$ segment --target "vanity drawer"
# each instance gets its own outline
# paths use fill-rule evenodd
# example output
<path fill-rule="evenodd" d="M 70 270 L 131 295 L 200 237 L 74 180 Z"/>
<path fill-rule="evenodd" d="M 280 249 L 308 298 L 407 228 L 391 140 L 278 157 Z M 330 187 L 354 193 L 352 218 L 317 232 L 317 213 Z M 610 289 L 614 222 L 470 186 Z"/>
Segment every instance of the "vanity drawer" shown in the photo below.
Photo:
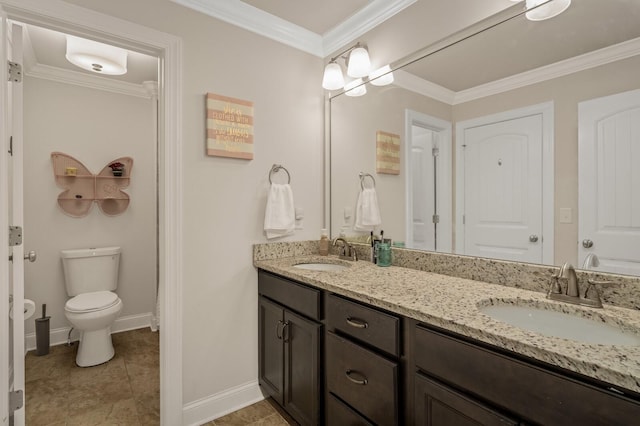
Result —
<path fill-rule="evenodd" d="M 376 354 L 354 343 L 331 332 L 326 332 L 326 380 L 328 391 L 333 393 L 349 405 L 376 424 L 383 425 L 393 425 L 398 424 L 398 364 Z"/>
<path fill-rule="evenodd" d="M 341 401 L 330 392 L 327 399 L 327 425 L 352 426 L 373 426 L 373 424 L 368 421 L 347 405 Z"/>
<path fill-rule="evenodd" d="M 258 280 L 259 294 L 263 295 L 289 308 L 316 320 L 321 320 L 321 291 L 267 272 L 259 269 L 258 276 Z"/>
<path fill-rule="evenodd" d="M 337 330 L 395 356 L 400 356 L 400 318 L 340 297 L 329 293 L 326 303 L 327 324 L 329 328 Z"/>
<path fill-rule="evenodd" d="M 540 424 L 573 424 L 622 425 L 635 423 L 640 416 L 640 402 L 615 393 L 521 360 L 437 331 L 417 326 L 415 330 L 415 354 L 416 366 L 427 374 L 489 402 L 517 414 L 528 421 Z"/>

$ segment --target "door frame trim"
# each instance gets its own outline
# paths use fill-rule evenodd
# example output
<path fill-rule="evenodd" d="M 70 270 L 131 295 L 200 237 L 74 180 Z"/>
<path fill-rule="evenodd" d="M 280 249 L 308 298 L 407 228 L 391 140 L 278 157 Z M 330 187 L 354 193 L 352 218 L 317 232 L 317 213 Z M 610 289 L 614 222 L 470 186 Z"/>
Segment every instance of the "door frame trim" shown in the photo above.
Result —
<path fill-rule="evenodd" d="M 542 260 L 543 264 L 554 264 L 554 187 L 555 183 L 554 148 L 554 101 L 542 103 L 514 109 L 458 122 L 455 127 L 456 141 L 456 158 L 455 162 L 456 174 L 456 224 L 463 224 L 465 191 L 464 184 L 464 177 L 465 163 L 463 149 L 465 145 L 465 131 L 470 128 L 535 115 L 542 115 Z M 455 253 L 463 254 L 465 235 L 465 228 L 461 226 L 456 228 L 455 247 Z"/>
<path fill-rule="evenodd" d="M 411 197 L 412 189 L 412 179 L 410 173 L 411 152 L 410 147 L 413 136 L 412 128 L 414 125 L 429 129 L 438 133 L 443 139 L 439 144 L 439 158 L 437 176 L 438 180 L 436 184 L 438 212 L 441 228 L 445 230 L 438 234 L 438 247 L 437 252 L 451 253 L 453 236 L 452 211 L 452 194 L 451 169 L 452 123 L 435 117 L 412 110 L 405 109 L 405 136 L 404 151 L 405 171 L 405 235 L 407 244 L 411 245 L 413 240 L 409 241 L 410 234 L 411 236 L 413 215 L 409 208 L 408 202 Z"/>
<path fill-rule="evenodd" d="M 57 0 L 0 0 L 0 6 L 9 19 L 86 37 L 99 41 L 157 56 L 161 59 L 161 74 L 159 80 L 158 114 L 159 196 L 159 288 L 161 312 L 160 323 L 160 408 L 162 425 L 182 425 L 183 403 L 182 366 L 182 277 L 183 260 L 181 235 L 183 226 L 182 205 L 182 40 L 178 37 L 108 15 Z M 0 254 L 8 253 L 5 241 L 6 231 L 0 241 Z M 7 223 L 6 212 L 1 212 L 0 225 Z M 0 188 L 0 195 L 5 196 L 5 189 L 3 184 Z M 4 266 L 0 270 L 5 281 Z M 3 105 L 0 114 L 7 114 Z"/>

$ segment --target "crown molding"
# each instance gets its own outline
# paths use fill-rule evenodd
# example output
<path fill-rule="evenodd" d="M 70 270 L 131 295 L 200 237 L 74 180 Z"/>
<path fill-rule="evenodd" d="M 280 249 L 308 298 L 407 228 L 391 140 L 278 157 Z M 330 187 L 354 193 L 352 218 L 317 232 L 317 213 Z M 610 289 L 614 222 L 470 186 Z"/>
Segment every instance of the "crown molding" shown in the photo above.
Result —
<path fill-rule="evenodd" d="M 610 63 L 640 54 L 640 38 L 636 38 L 615 45 L 604 48 L 522 73 L 455 93 L 453 105 L 463 103 L 512 90 L 549 80 Z"/>
<path fill-rule="evenodd" d="M 250 5 L 239 0 L 170 0 L 173 2 L 221 20 L 311 54 L 320 57 L 324 57 L 322 46 L 322 36 Z"/>
<path fill-rule="evenodd" d="M 442 102 L 443 102 L 452 106 L 455 99 L 456 94 L 457 93 L 444 87 L 418 77 L 405 71 L 399 70 L 393 71 L 394 79 L 393 85 Z"/>
<path fill-rule="evenodd" d="M 325 57 L 378 25 L 418 0 L 371 0 L 368 5 L 343 22 L 323 35 L 318 34 L 243 2 L 239 0 L 170 0 L 173 2 L 213 17 L 321 58 Z"/>
<path fill-rule="evenodd" d="M 144 85 L 136 84 L 83 73 L 79 72 L 41 64 L 37 64 L 24 72 L 26 76 L 85 87 L 100 90 L 137 97 L 150 99 L 151 95 Z"/>
<path fill-rule="evenodd" d="M 379 25 L 401 11 L 415 3 L 418 0 L 373 0 L 366 6 L 349 18 L 342 22 L 332 29 L 323 34 L 322 41 L 324 56 L 325 57 L 341 48 Z"/>
<path fill-rule="evenodd" d="M 394 71 L 394 85 L 451 105 L 459 104 L 502 93 L 575 73 L 629 58 L 640 54 L 640 38 L 636 38 L 614 45 L 515 75 L 484 84 L 468 89 L 456 92 L 401 70 Z"/>

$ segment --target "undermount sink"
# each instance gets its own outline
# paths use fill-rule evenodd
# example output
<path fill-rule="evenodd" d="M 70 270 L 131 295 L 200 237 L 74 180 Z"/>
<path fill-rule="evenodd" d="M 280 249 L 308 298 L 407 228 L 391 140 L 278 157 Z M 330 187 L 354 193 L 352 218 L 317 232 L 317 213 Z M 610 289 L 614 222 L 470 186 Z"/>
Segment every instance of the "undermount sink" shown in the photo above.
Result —
<path fill-rule="evenodd" d="M 328 263 L 309 262 L 311 263 L 301 263 L 295 265 L 292 267 L 305 270 L 318 271 L 336 272 L 341 271 L 348 269 L 351 265 Z"/>
<path fill-rule="evenodd" d="M 563 338 L 589 344 L 614 345 L 631 345 L 636 346 L 640 345 L 640 335 L 631 331 L 623 330 L 622 327 L 601 322 L 597 319 L 591 319 L 557 311 L 538 308 L 531 306 L 503 304 L 479 307 L 480 312 L 494 319 L 522 329 L 539 333 L 548 336 Z"/>

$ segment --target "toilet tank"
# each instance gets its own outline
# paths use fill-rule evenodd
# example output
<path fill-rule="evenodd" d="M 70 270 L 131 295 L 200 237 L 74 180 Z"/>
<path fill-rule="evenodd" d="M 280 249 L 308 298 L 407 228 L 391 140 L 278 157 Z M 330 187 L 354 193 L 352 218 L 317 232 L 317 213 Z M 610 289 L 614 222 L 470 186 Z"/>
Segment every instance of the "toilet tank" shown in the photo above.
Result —
<path fill-rule="evenodd" d="M 103 248 L 96 248 L 65 250 L 61 251 L 66 290 L 68 295 L 72 297 L 82 293 L 106 290 L 111 292 L 117 288 L 118 280 L 118 272 L 120 255 L 121 251 L 120 247 L 107 247 Z"/>

